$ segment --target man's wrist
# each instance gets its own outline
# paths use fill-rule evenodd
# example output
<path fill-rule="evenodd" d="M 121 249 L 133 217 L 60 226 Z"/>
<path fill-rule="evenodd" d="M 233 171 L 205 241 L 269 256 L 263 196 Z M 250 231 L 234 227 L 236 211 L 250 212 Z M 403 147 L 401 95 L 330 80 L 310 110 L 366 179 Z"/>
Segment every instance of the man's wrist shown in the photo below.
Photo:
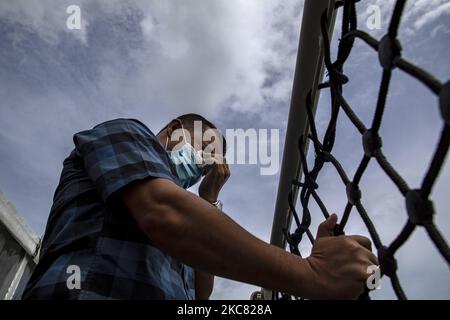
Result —
<path fill-rule="evenodd" d="M 217 196 L 207 195 L 200 193 L 199 192 L 199 196 L 203 199 L 211 203 L 212 203 L 216 202 L 218 197 Z"/>
<path fill-rule="evenodd" d="M 302 258 L 294 254 L 290 254 L 286 252 L 287 253 L 285 262 L 286 264 L 285 271 L 287 274 L 285 279 L 286 293 L 296 296 L 306 298 L 310 298 L 311 296 L 312 287 L 314 287 L 314 279 L 312 271 L 309 263 L 306 258 Z"/>
<path fill-rule="evenodd" d="M 209 196 L 209 197 L 199 193 L 199 196 L 203 199 L 207 201 L 217 208 L 218 210 L 222 211 L 223 207 L 223 205 L 221 201 L 215 197 Z"/>

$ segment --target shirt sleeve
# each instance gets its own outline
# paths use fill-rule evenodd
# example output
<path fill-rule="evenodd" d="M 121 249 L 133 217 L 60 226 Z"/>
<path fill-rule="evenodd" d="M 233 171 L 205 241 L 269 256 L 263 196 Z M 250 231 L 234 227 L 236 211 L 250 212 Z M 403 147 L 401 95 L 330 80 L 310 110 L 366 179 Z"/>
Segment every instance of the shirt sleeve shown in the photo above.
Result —
<path fill-rule="evenodd" d="M 73 138 L 77 154 L 83 161 L 86 172 L 96 187 L 103 200 L 106 201 L 112 194 L 134 181 L 149 178 L 163 178 L 168 179 L 180 185 L 175 169 L 168 155 L 154 134 L 144 125 L 137 120 L 127 119 L 116 119 L 101 124 L 90 130 L 83 131 L 75 134 Z"/>

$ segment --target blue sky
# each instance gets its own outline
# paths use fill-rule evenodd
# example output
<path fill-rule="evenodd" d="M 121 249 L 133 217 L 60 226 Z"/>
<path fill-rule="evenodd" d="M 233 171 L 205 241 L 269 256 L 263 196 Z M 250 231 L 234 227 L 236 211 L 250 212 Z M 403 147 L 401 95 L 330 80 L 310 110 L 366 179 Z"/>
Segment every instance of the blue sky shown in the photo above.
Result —
<path fill-rule="evenodd" d="M 37 234 L 42 234 L 64 159 L 73 147 L 72 134 L 106 120 L 119 117 L 139 118 L 155 132 L 176 115 L 189 112 L 203 113 L 221 128 L 280 128 L 280 153 L 283 146 L 303 3 L 291 0 L 220 0 L 150 1 L 86 0 L 82 1 L 30 0 L 0 0 L 0 98 L 0 189 L 14 204 Z M 440 132 L 441 122 L 436 97 L 420 84 L 399 71 L 394 74 L 382 130 L 385 154 L 413 188 L 419 186 Z M 405 58 L 429 71 L 443 82 L 450 78 L 448 55 L 450 48 L 450 1 L 408 1 L 400 33 Z M 269 240 L 279 173 L 272 176 L 261 176 L 257 165 L 231 165 L 232 176 L 221 194 L 226 212 L 249 231 L 265 241 Z M 450 271 L 423 231 L 418 229 L 398 254 L 400 279 L 411 298 L 450 298 Z M 373 162 L 362 182 L 363 202 L 380 232 L 383 242 L 389 244 L 407 219 L 403 201 L 393 185 Z M 368 126 L 372 117 L 381 73 L 376 54 L 358 41 L 345 69 L 351 80 L 344 90 L 347 99 Z M 351 176 L 362 155 L 360 137 L 344 116 L 339 119 L 335 153 Z M 360 27 L 379 39 L 386 30 L 393 1 L 360 1 Z M 450 236 L 450 201 L 448 197 L 450 169 L 447 163 L 433 192 L 436 210 L 435 221 L 444 235 Z M 342 214 L 346 199 L 345 191 L 333 169 L 326 167 L 319 178 L 319 192 L 331 210 Z M 219 278 L 212 298 L 248 298 L 254 287 Z M 72 4 L 81 5 L 83 30 L 67 30 L 66 25 L 66 7 Z M 365 24 L 368 4 L 380 5 L 382 16 L 381 30 L 367 30 Z M 329 97 L 322 94 L 317 113 L 317 123 L 322 133 L 329 115 Z M 346 232 L 368 234 L 354 211 Z M 374 298 L 393 298 L 390 284 L 384 279 L 381 289 L 373 294 Z M 320 212 L 313 206 L 313 230 L 320 221 Z M 301 248 L 306 254 L 309 248 L 305 242 Z M 334 49 L 338 38 L 335 33 Z"/>

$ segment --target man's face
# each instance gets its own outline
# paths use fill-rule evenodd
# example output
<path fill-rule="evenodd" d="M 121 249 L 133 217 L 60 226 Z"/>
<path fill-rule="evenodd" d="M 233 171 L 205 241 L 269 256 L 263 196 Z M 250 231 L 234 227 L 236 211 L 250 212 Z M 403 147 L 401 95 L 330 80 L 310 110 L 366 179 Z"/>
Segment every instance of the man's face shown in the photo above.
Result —
<path fill-rule="evenodd" d="M 221 134 L 218 130 L 208 126 L 196 125 L 189 128 L 181 127 L 181 122 L 180 125 L 167 132 L 168 140 L 168 145 L 167 149 L 172 150 L 180 148 L 186 143 L 191 144 L 195 150 L 199 152 L 203 159 L 203 175 L 207 173 L 214 163 L 224 163 L 224 154 Z"/>

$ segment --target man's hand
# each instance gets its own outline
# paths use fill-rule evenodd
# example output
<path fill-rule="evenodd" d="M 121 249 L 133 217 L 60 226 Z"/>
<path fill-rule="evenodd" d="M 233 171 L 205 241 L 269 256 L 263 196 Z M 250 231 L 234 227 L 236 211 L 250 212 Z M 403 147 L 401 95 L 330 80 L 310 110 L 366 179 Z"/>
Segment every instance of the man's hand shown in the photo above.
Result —
<path fill-rule="evenodd" d="M 309 264 L 311 275 L 311 287 L 309 291 L 308 298 L 316 298 L 325 299 L 329 298 L 346 299 L 350 299 L 357 298 L 363 291 L 368 277 L 367 268 L 370 265 L 378 265 L 377 257 L 371 252 L 371 243 L 369 239 L 365 237 L 356 235 L 352 236 L 332 236 L 332 232 L 338 217 L 334 214 L 319 226 L 316 240 L 313 246 L 311 254 L 306 260 Z"/>
<path fill-rule="evenodd" d="M 228 165 L 225 160 L 223 157 L 223 164 L 215 163 L 210 165 L 205 176 L 202 181 L 199 187 L 199 196 L 204 199 L 210 202 L 215 202 L 218 198 L 219 192 L 230 176 L 230 171 Z"/>

